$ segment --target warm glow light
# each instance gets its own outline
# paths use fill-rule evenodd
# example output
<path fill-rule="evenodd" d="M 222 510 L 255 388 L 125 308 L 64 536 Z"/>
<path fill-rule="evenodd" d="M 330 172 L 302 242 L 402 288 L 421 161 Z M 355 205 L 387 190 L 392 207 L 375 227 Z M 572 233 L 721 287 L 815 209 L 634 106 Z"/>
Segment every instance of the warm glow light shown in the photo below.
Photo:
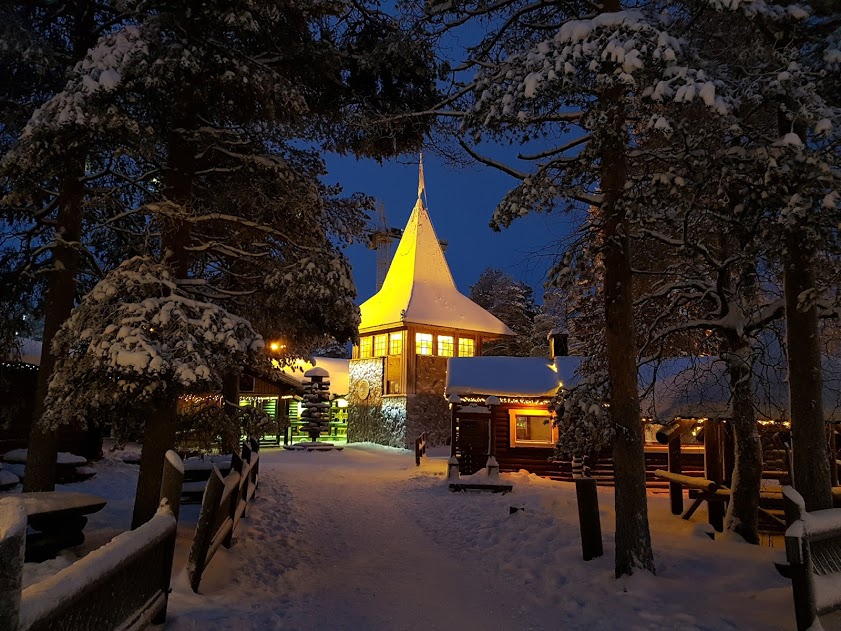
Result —
<path fill-rule="evenodd" d="M 337 398 L 339 399 L 336 399 L 337 406 L 340 408 L 344 408 L 348 407 L 348 402 L 346 399 L 342 398 Z"/>

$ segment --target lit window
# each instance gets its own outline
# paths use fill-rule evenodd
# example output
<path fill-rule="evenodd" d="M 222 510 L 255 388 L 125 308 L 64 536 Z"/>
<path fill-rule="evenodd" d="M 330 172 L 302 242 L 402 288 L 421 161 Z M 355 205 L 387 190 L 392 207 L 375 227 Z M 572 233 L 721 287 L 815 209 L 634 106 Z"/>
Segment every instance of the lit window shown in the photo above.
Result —
<path fill-rule="evenodd" d="M 416 333 L 416 355 L 432 355 L 432 351 L 433 335 L 425 333 Z"/>
<path fill-rule="evenodd" d="M 390 334 L 389 353 L 391 355 L 402 355 L 403 336 L 402 332 L 396 332 Z"/>
<path fill-rule="evenodd" d="M 372 338 L 369 336 L 360 338 L 359 351 L 359 358 L 370 358 L 372 355 Z"/>
<path fill-rule="evenodd" d="M 444 357 L 453 357 L 454 342 L 454 338 L 451 336 L 438 336 L 438 355 Z"/>
<path fill-rule="evenodd" d="M 474 356 L 475 352 L 474 347 L 474 340 L 471 338 L 459 338 L 458 343 L 458 355 L 461 357 L 470 357 Z"/>
<path fill-rule="evenodd" d="M 509 410 L 510 426 L 510 447 L 526 447 L 549 448 L 554 447 L 557 440 L 557 432 L 547 411 L 543 409 L 515 409 Z"/>
<path fill-rule="evenodd" d="M 386 355 L 386 351 L 388 338 L 388 334 L 384 334 L 380 335 L 375 335 L 373 345 L 373 355 L 377 357 L 384 356 Z"/>

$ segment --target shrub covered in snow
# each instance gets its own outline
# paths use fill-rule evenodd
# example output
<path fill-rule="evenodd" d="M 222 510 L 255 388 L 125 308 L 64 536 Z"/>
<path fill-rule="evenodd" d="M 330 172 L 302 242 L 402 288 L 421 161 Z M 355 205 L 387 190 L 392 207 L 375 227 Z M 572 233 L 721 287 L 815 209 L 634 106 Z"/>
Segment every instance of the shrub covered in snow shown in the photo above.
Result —
<path fill-rule="evenodd" d="M 231 314 L 219 306 L 190 298 L 172 278 L 168 267 L 145 257 L 134 257 L 111 272 L 84 298 L 56 337 L 54 349 L 59 359 L 48 395 L 46 421 L 52 425 L 84 417 L 87 412 L 111 408 L 128 398 L 136 405 L 183 393 L 216 390 L 221 386 L 221 376 L 253 358 L 263 345 L 262 339 L 246 320 Z"/>

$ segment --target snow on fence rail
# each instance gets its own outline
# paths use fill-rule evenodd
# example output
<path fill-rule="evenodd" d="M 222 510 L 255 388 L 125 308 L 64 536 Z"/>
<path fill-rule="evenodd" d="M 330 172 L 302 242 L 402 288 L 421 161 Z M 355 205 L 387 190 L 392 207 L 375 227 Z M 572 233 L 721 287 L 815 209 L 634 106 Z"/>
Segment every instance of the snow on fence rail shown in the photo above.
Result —
<path fill-rule="evenodd" d="M 248 444 L 243 443 L 242 457 L 234 453 L 229 474 L 223 478 L 215 465 L 206 486 L 202 501 L 199 518 L 188 559 L 187 568 L 190 585 L 194 592 L 198 593 L 203 572 L 212 559 L 221 544 L 230 549 L 234 533 L 241 517 L 245 516 L 247 505 L 253 497 L 258 483 L 259 461 L 259 442 L 252 438 Z"/>
<path fill-rule="evenodd" d="M 118 629 L 126 631 L 137 631 L 165 621 L 184 467 L 177 455 L 171 451 L 166 456 L 160 496 L 161 507 L 152 519 L 133 531 L 124 533 L 58 573 L 21 591 L 26 529 L 26 515 L 23 503 L 14 496 L 1 500 L 0 521 L 0 629 L 7 631 L 79 631 Z"/>
<path fill-rule="evenodd" d="M 815 631 L 822 629 L 818 616 L 841 610 L 841 509 L 827 509 L 806 513 L 804 498 L 790 486 L 784 486 L 783 491 L 786 515 L 791 521 L 785 535 L 785 545 L 794 599 L 796 621 L 798 631 L 810 630 Z"/>

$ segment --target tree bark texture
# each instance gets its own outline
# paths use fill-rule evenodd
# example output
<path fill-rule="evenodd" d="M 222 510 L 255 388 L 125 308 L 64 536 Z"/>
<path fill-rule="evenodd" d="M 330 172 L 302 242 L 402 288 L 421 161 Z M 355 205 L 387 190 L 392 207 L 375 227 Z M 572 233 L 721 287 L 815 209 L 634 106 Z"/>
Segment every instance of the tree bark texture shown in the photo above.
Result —
<path fill-rule="evenodd" d="M 814 255 L 801 229 L 793 226 L 787 234 L 784 261 L 784 279 L 787 347 L 788 355 L 794 487 L 804 497 L 807 512 L 832 507 L 832 489 L 822 395 L 822 377 L 817 310 L 814 305 L 802 310 L 798 304 L 801 295 L 814 290 Z"/>
<path fill-rule="evenodd" d="M 227 418 L 227 423 L 222 432 L 222 453 L 233 453 L 238 451 L 240 438 L 239 405 L 240 393 L 238 372 L 228 372 L 223 376 L 222 391 L 223 403 L 225 414 Z"/>
<path fill-rule="evenodd" d="M 175 447 L 178 395 L 175 389 L 166 392 L 161 399 L 154 404 L 145 425 L 137 492 L 132 522 L 133 530 L 152 518 L 155 512 L 162 479 L 163 459 L 167 450 Z M 191 199 L 194 174 L 194 149 L 186 139 L 183 130 L 193 128 L 186 119 L 169 136 L 166 182 L 166 195 L 168 200 L 184 209 L 188 207 Z M 162 258 L 169 264 L 176 279 L 187 278 L 190 262 L 187 248 L 190 238 L 191 224 L 177 217 L 161 217 L 162 227 Z"/>
<path fill-rule="evenodd" d="M 166 452 L 174 446 L 178 397 L 170 397 L 166 402 L 156 408 L 147 419 L 144 428 L 140 469 L 132 519 L 132 530 L 136 529 L 151 519 L 155 514 L 159 505 L 164 463 Z"/>
<path fill-rule="evenodd" d="M 735 443 L 735 462 L 731 487 L 731 498 L 725 520 L 725 528 L 740 535 L 748 543 L 759 544 L 758 511 L 762 472 L 762 454 L 760 440 L 752 398 L 752 379 L 751 350 L 748 345 L 743 344 L 723 353 L 727 363 L 727 369 L 731 387 L 732 405 L 732 414 L 731 421 Z"/>
<path fill-rule="evenodd" d="M 621 92 L 605 94 L 605 105 L 608 121 L 601 156 L 601 181 L 604 200 L 602 204 L 605 282 L 606 349 L 610 390 L 610 413 L 616 429 L 613 449 L 615 474 L 616 551 L 615 572 L 617 577 L 632 574 L 636 568 L 655 572 L 648 520 L 643 437 L 637 381 L 637 351 L 634 336 L 634 322 L 630 244 L 624 211 L 619 205 L 626 179 L 625 148 L 625 113 L 621 103 Z"/>
<path fill-rule="evenodd" d="M 29 437 L 27 463 L 23 486 L 24 491 L 51 491 L 55 489 L 57 445 L 56 431 L 44 431 L 40 422 L 49 385 L 55 366 L 55 360 L 51 347 L 54 336 L 69 316 L 74 305 L 76 289 L 75 280 L 79 264 L 79 252 L 77 248 L 81 237 L 83 210 L 84 185 L 81 179 L 85 171 L 85 150 L 77 150 L 67 155 L 67 168 L 59 193 L 56 226 L 57 247 L 53 251 L 53 271 L 49 274 L 44 299 L 44 328 L 42 336 L 42 350 L 37 379 L 32 424 Z M 96 40 L 95 27 L 95 2 L 78 2 L 70 8 L 74 25 L 72 33 L 72 56 L 81 60 Z"/>
<path fill-rule="evenodd" d="M 57 332 L 70 315 L 75 302 L 76 288 L 75 280 L 79 264 L 78 244 L 81 237 L 83 213 L 82 206 L 84 187 L 81 180 L 83 173 L 80 160 L 76 160 L 77 166 L 64 178 L 59 197 L 59 207 L 56 230 L 57 244 L 53 251 L 52 269 L 49 273 L 44 300 L 44 325 L 41 356 L 37 379 L 33 417 L 28 446 L 28 454 L 23 486 L 24 492 L 51 491 L 55 489 L 57 445 L 56 431 L 43 428 L 40 420 L 45 410 L 44 405 L 56 361 L 51 348 L 52 342 Z"/>

